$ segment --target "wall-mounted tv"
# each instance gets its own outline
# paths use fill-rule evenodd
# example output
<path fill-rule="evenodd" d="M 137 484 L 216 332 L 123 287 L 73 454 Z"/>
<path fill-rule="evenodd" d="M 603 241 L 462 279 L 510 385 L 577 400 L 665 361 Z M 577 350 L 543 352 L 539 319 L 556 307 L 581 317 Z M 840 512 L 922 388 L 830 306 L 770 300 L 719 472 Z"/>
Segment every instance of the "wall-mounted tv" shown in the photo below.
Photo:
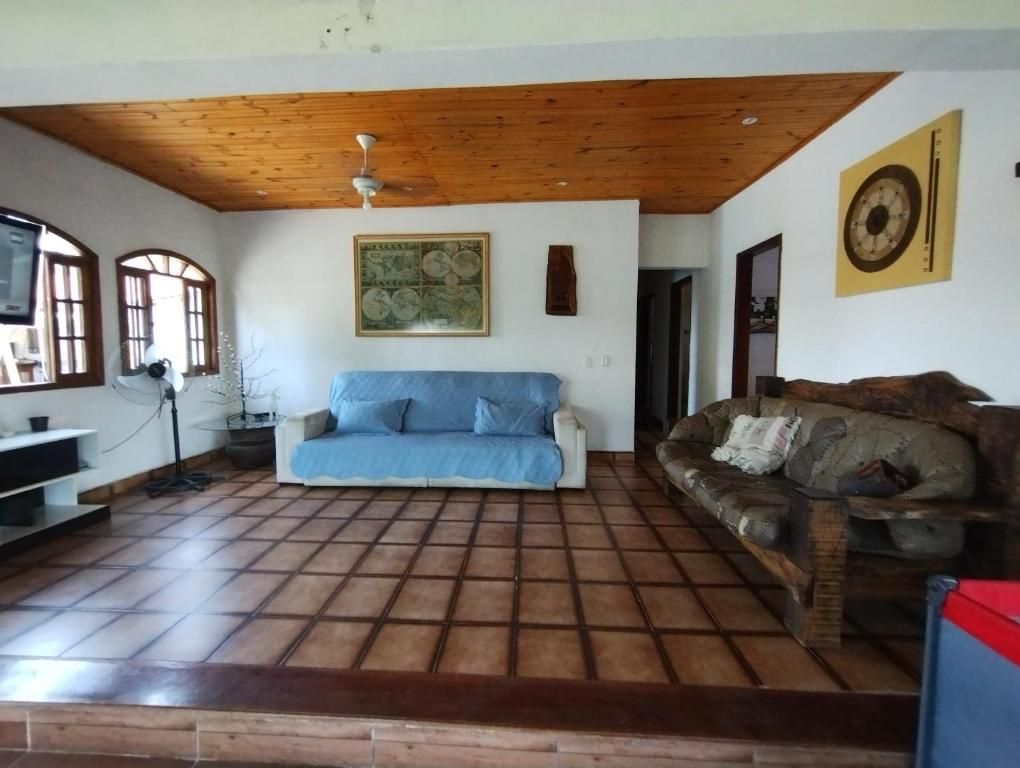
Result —
<path fill-rule="evenodd" d="M 41 258 L 40 244 L 42 226 L 0 215 L 0 324 L 33 325 L 35 320 L 37 275 Z"/>

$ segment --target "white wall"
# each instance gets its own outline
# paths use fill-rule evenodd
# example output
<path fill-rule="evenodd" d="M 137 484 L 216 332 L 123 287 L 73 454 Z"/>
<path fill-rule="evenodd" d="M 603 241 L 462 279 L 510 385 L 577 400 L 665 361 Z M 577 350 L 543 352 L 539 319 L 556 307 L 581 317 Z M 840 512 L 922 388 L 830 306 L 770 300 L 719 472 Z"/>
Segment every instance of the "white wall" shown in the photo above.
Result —
<path fill-rule="evenodd" d="M 638 230 L 637 201 L 612 202 L 509 204 L 399 209 L 292 211 L 226 214 L 222 217 L 224 257 L 231 276 L 239 339 L 246 339 L 253 333 L 267 349 L 266 361 L 279 370 L 283 412 L 325 406 L 331 375 L 345 369 L 533 370 L 554 372 L 565 381 L 560 398 L 575 407 L 589 431 L 590 450 L 632 451 Z M 491 236 L 491 336 L 486 338 L 357 338 L 354 333 L 352 237 L 357 234 L 452 232 L 489 232 Z M 577 278 L 578 316 L 557 318 L 544 313 L 548 245 L 573 244 Z M 592 356 L 594 367 L 583 367 L 582 356 Z M 609 355 L 610 367 L 599 366 L 601 355 Z"/>
<path fill-rule="evenodd" d="M 711 252 L 711 217 L 706 214 L 642 214 L 639 218 L 639 265 L 641 269 L 694 269 L 708 266 Z"/>
<path fill-rule="evenodd" d="M 130 251 L 147 247 L 173 249 L 194 259 L 221 280 L 215 212 L 85 154 L 9 122 L 0 119 L 0 205 L 41 218 L 81 241 L 99 255 L 104 361 L 119 345 L 115 259 Z M 108 386 L 21 393 L 0 393 L 0 425 L 20 431 L 27 430 L 29 415 L 49 415 L 51 427 L 96 428 L 100 433 L 100 449 L 106 449 L 131 434 L 152 411 L 124 400 Z M 153 421 L 126 445 L 100 457 L 100 469 L 82 475 L 81 487 L 89 488 L 173 461 L 169 413 L 163 419 Z M 221 414 L 222 407 L 204 403 L 205 393 L 201 380 L 180 401 L 185 426 Z M 221 435 L 185 427 L 182 431 L 182 451 L 185 456 L 201 453 L 221 443 Z M 220 314 L 229 319 L 229 307 L 223 306 Z"/>
<path fill-rule="evenodd" d="M 906 374 L 944 368 L 1003 403 L 1020 403 L 1020 379 L 1015 358 L 1020 342 L 1016 294 L 1020 279 L 1020 179 L 1014 178 L 1014 165 L 1020 158 L 1020 71 L 1002 72 L 905 73 L 772 172 L 718 209 L 712 216 L 713 264 L 706 272 L 706 301 L 702 302 L 701 404 L 729 395 L 735 254 L 780 232 L 783 236 L 778 375 L 841 382 L 859 376 Z M 947 282 L 841 298 L 834 296 L 839 171 L 951 109 L 964 109 L 952 280 Z"/>
<path fill-rule="evenodd" d="M 775 375 L 776 353 L 776 333 L 753 333 L 749 335 L 748 370 L 748 393 L 755 393 L 757 377 L 763 375 Z M 752 264 L 752 296 L 778 296 L 780 269 L 780 250 L 777 248 L 754 256 Z"/>

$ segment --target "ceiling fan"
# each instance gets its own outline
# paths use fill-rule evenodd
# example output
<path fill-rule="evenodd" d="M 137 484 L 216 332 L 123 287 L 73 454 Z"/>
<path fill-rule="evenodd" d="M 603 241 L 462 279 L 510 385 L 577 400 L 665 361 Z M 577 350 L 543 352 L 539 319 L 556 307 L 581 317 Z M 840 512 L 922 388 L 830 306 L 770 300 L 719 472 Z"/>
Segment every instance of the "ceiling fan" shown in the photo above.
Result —
<path fill-rule="evenodd" d="M 363 198 L 363 209 L 372 209 L 370 198 L 376 195 L 384 186 L 383 182 L 375 178 L 372 174 L 368 159 L 368 151 L 376 142 L 376 138 L 369 134 L 357 134 L 355 138 L 363 150 L 363 165 L 359 175 L 352 178 L 352 184 L 355 189 Z"/>
<path fill-rule="evenodd" d="M 384 183 L 373 175 L 369 162 L 369 149 L 378 141 L 374 135 L 361 133 L 355 136 L 357 142 L 363 150 L 363 163 L 359 174 L 352 178 L 352 186 L 363 199 L 362 208 L 369 209 L 373 208 L 371 200 L 384 187 Z M 428 196 L 430 188 L 435 186 L 434 180 L 428 179 L 416 179 L 412 181 L 390 182 L 387 186 L 386 196 L 412 197 L 423 198 Z"/>

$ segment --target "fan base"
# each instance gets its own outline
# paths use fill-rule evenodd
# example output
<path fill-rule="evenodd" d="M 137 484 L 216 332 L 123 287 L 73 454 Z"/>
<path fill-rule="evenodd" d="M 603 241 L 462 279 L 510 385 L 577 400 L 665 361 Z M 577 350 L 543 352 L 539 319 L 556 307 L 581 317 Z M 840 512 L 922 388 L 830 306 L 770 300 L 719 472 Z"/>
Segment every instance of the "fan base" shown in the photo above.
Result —
<path fill-rule="evenodd" d="M 151 499 L 164 494 L 185 491 L 202 491 L 214 481 L 220 479 L 215 476 L 204 472 L 190 472 L 152 480 L 145 485 L 146 492 Z"/>

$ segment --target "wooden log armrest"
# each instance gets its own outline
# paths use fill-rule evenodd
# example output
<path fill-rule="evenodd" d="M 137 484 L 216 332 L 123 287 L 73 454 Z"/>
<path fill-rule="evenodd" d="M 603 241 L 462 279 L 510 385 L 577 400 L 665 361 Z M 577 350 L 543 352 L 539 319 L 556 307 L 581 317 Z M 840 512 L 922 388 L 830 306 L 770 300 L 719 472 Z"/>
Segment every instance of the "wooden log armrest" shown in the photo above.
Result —
<path fill-rule="evenodd" d="M 810 580 L 806 589 L 802 580 L 799 590 L 788 582 L 783 622 L 799 642 L 808 647 L 840 647 L 847 554 L 848 518 L 842 497 L 817 489 L 797 488 L 790 509 L 790 537 L 787 553 L 789 561 Z"/>
<path fill-rule="evenodd" d="M 848 515 L 859 519 L 876 520 L 946 520 L 964 522 L 1012 522 L 1020 519 L 1017 512 L 1006 507 L 973 500 L 940 499 L 924 500 L 904 499 L 895 497 L 883 498 L 853 496 L 843 498 L 843 505 Z"/>

